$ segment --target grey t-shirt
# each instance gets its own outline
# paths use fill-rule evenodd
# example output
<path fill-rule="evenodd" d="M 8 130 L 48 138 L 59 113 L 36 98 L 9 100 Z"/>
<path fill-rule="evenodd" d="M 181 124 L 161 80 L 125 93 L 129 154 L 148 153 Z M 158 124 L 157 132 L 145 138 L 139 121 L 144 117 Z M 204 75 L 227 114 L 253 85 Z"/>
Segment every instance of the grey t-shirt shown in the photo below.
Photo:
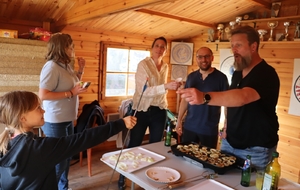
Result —
<path fill-rule="evenodd" d="M 53 92 L 66 92 L 71 90 L 76 84 L 79 80 L 74 71 L 68 64 L 68 68 L 63 64 L 57 64 L 50 60 L 46 62 L 42 69 L 40 76 L 40 81 L 39 88 L 46 89 Z M 45 111 L 44 118 L 46 122 L 55 123 L 67 122 L 68 121 L 73 121 L 77 119 L 79 100 L 77 94 L 71 98 L 65 98 L 57 100 L 43 100 L 43 107 Z"/>

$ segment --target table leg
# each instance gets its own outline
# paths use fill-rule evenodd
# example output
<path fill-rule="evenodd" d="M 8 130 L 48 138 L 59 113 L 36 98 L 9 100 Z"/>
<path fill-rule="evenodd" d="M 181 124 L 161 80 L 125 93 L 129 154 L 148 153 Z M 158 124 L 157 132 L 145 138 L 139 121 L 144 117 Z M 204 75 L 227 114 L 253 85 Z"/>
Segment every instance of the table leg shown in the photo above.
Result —
<path fill-rule="evenodd" d="M 131 185 L 131 190 L 135 190 L 134 189 L 135 184 L 132 180 Z"/>

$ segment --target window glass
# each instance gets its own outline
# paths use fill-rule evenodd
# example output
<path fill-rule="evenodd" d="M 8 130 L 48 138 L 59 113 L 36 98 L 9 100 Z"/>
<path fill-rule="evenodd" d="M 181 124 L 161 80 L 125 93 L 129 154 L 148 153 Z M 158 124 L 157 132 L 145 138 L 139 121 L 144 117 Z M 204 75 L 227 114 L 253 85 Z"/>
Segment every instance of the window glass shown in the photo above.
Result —
<path fill-rule="evenodd" d="M 125 49 L 109 48 L 107 48 L 107 72 L 127 72 L 128 68 L 128 54 L 129 50 Z"/>
<path fill-rule="evenodd" d="M 112 96 L 117 95 L 122 96 L 126 95 L 126 74 L 121 74 L 107 73 L 106 76 L 106 96 Z"/>
<path fill-rule="evenodd" d="M 105 95 L 106 97 L 119 96 L 133 96 L 135 89 L 135 71 L 136 73 L 138 63 L 145 58 L 150 56 L 150 52 L 145 50 L 138 50 L 127 48 L 129 49 L 121 48 L 107 48 L 106 71 L 106 80 Z"/>

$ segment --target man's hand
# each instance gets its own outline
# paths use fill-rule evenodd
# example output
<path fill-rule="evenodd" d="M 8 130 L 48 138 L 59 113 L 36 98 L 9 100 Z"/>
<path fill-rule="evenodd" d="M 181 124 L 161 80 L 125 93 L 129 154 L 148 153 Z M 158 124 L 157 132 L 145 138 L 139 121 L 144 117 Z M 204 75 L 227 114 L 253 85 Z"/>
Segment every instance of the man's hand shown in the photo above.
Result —
<path fill-rule="evenodd" d="M 204 103 L 203 98 L 203 92 L 200 91 L 194 88 L 188 88 L 184 89 L 181 89 L 177 90 L 176 94 L 177 93 L 181 95 L 181 98 L 185 99 L 187 103 L 188 102 L 191 105 L 195 105 L 195 104 L 197 105 L 202 104 Z"/>

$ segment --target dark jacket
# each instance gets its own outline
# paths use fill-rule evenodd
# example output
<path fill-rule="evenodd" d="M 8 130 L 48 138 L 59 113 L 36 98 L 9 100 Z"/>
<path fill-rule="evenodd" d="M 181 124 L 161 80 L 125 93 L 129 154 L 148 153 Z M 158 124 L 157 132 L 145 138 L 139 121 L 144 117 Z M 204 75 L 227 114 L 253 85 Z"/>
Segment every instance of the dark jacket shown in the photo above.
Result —
<path fill-rule="evenodd" d="M 85 130 L 81 133 L 59 138 L 47 137 L 38 137 L 31 132 L 24 133 L 17 136 L 10 141 L 7 153 L 0 158 L 0 189 L 7 190 L 58 190 L 55 169 L 55 165 L 71 156 L 105 141 L 110 137 L 116 134 L 126 128 L 124 121 L 120 119 L 113 122 L 109 122 L 104 125 Z"/>
<path fill-rule="evenodd" d="M 106 122 L 104 116 L 104 112 L 99 103 L 97 100 L 94 100 L 93 102 L 89 104 L 85 104 L 83 107 L 82 112 L 78 118 L 77 121 L 74 131 L 76 133 L 81 132 L 85 129 L 92 127 L 92 124 L 94 120 L 94 117 L 96 117 L 96 124 L 101 125 L 105 124 Z"/>

